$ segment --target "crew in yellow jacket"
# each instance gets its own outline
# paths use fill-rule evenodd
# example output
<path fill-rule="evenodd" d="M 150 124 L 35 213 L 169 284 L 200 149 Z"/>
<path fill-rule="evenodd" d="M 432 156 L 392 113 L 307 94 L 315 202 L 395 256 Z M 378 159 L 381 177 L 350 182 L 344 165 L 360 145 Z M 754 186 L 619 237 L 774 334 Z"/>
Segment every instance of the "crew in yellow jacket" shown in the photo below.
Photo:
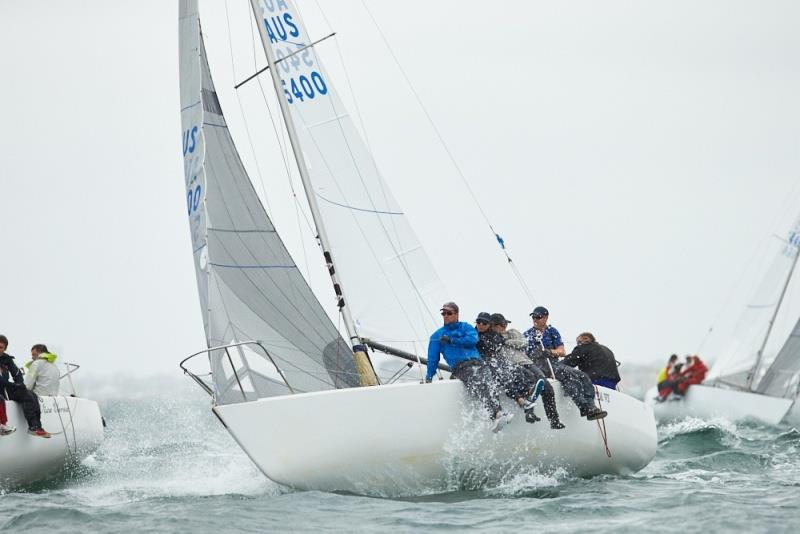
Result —
<path fill-rule="evenodd" d="M 26 388 L 40 396 L 56 396 L 59 392 L 60 373 L 54 362 L 57 358 L 57 355 L 50 353 L 44 344 L 37 344 L 32 347 L 31 352 L 32 361 L 25 363 L 26 370 L 24 381 Z"/>

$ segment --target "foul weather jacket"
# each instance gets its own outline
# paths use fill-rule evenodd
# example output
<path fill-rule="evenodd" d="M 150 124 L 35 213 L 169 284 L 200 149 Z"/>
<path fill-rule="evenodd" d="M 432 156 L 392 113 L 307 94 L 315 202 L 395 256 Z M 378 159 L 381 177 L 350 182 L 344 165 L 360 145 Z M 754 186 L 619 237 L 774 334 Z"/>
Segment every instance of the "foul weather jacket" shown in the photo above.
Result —
<path fill-rule="evenodd" d="M 443 326 L 433 333 L 429 341 L 428 351 L 427 380 L 431 380 L 436 372 L 440 359 L 440 355 L 442 355 L 452 371 L 458 363 L 471 359 L 481 359 L 476 347 L 478 340 L 478 333 L 473 326 L 465 322 L 455 322 Z M 441 342 L 444 335 L 449 341 Z"/>
<path fill-rule="evenodd" d="M 51 396 L 55 396 L 59 394 L 60 373 L 55 363 L 57 356 L 51 353 L 41 353 L 37 359 L 25 364 L 27 370 L 24 378 L 26 387 L 38 395 Z"/>
<path fill-rule="evenodd" d="M 6 386 L 12 384 L 11 379 L 14 384 L 24 385 L 24 377 L 14 361 L 14 357 L 6 353 L 0 353 L 0 396 L 6 396 L 5 392 Z"/>
<path fill-rule="evenodd" d="M 576 367 L 588 375 L 592 381 L 604 379 L 619 382 L 620 378 L 614 354 L 609 348 L 596 342 L 592 342 L 585 344 L 576 346 L 570 354 L 564 358 L 563 363 L 572 367 Z"/>

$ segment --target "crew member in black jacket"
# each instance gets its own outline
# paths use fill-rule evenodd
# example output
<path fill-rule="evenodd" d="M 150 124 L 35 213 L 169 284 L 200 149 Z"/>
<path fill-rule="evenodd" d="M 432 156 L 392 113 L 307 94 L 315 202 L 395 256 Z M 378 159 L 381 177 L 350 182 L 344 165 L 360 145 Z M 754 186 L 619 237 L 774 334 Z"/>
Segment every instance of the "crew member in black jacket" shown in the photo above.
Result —
<path fill-rule="evenodd" d="M 620 379 L 614 354 L 609 348 L 597 342 L 595 336 L 588 331 L 577 335 L 575 349 L 563 359 L 563 364 L 578 368 L 589 376 L 593 384 L 602 386 L 611 389 L 615 389 Z"/>
<path fill-rule="evenodd" d="M 23 375 L 15 363 L 13 357 L 5 352 L 8 346 L 8 340 L 6 336 L 0 334 L 0 396 L 20 403 L 29 428 L 28 433 L 39 437 L 50 438 L 50 434 L 43 429 L 41 423 L 41 410 L 38 397 L 25 387 Z"/>

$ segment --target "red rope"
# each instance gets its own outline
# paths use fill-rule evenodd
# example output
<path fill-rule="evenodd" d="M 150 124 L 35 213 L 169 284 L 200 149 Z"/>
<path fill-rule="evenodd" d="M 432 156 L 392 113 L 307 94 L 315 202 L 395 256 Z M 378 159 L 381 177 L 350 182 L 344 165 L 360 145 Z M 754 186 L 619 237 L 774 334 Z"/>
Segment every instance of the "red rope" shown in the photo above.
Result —
<path fill-rule="evenodd" d="M 612 457 L 608 444 L 607 432 L 604 419 L 597 419 L 598 428 L 600 431 L 604 446 L 605 452 L 608 458 Z M 598 406 L 601 411 L 602 407 L 601 396 L 598 387 L 596 385 L 594 386 L 598 402 Z"/>

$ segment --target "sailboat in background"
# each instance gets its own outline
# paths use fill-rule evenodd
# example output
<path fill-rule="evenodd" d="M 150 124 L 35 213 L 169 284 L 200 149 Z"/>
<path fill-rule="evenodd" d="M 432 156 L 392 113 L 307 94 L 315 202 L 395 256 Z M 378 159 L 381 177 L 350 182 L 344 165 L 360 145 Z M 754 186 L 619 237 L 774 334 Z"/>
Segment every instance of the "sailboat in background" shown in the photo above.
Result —
<path fill-rule="evenodd" d="M 495 479 L 523 469 L 562 467 L 578 475 L 635 472 L 649 463 L 656 450 L 656 430 L 652 410 L 636 399 L 616 391 L 601 389 L 598 394 L 609 413 L 604 428 L 583 419 L 554 382 L 566 430 L 555 432 L 545 426 L 515 421 L 498 435 L 492 434 L 482 412 L 466 417 L 473 408 L 460 381 L 390 383 L 375 360 L 395 357 L 368 353 L 367 346 L 410 357 L 427 344 L 428 335 L 440 325 L 436 312 L 448 295 L 337 94 L 292 1 L 250 1 L 278 100 L 305 191 L 347 339 L 341 335 L 292 259 L 260 201 L 234 146 L 211 76 L 200 25 L 197 0 L 180 1 L 180 61 L 184 170 L 195 267 L 208 347 L 181 362 L 181 366 L 212 398 L 212 411 L 267 478 L 290 487 L 375 494 L 413 493 L 448 488 L 448 481 L 479 471 Z M 189 360 L 201 354 L 209 357 L 210 379 L 190 369 Z"/>
<path fill-rule="evenodd" d="M 14 433 L 0 437 L 0 490 L 40 481 L 57 473 L 72 463 L 83 459 L 99 448 L 103 441 L 105 424 L 97 402 L 89 399 L 78 397 L 73 382 L 72 374 L 78 369 L 78 365 L 64 362 L 59 364 L 64 369 L 60 379 L 61 392 L 71 392 L 55 396 L 39 396 L 42 426 L 52 434 L 50 439 L 32 436 L 25 431 L 27 425 L 22 408 L 18 402 L 5 400 L 9 424 L 17 429 Z"/>
<path fill-rule="evenodd" d="M 715 363 L 702 385 L 691 385 L 682 400 L 661 402 L 655 400 L 658 394 L 655 388 L 648 391 L 647 398 L 659 420 L 670 420 L 690 416 L 706 418 L 720 416 L 730 420 L 753 420 L 776 425 L 786 418 L 800 393 L 800 318 L 795 320 L 797 310 L 786 310 L 786 296 L 800 257 L 800 217 L 797 217 L 786 238 L 782 239 L 774 258 L 751 301 L 738 322 L 727 351 Z"/>

